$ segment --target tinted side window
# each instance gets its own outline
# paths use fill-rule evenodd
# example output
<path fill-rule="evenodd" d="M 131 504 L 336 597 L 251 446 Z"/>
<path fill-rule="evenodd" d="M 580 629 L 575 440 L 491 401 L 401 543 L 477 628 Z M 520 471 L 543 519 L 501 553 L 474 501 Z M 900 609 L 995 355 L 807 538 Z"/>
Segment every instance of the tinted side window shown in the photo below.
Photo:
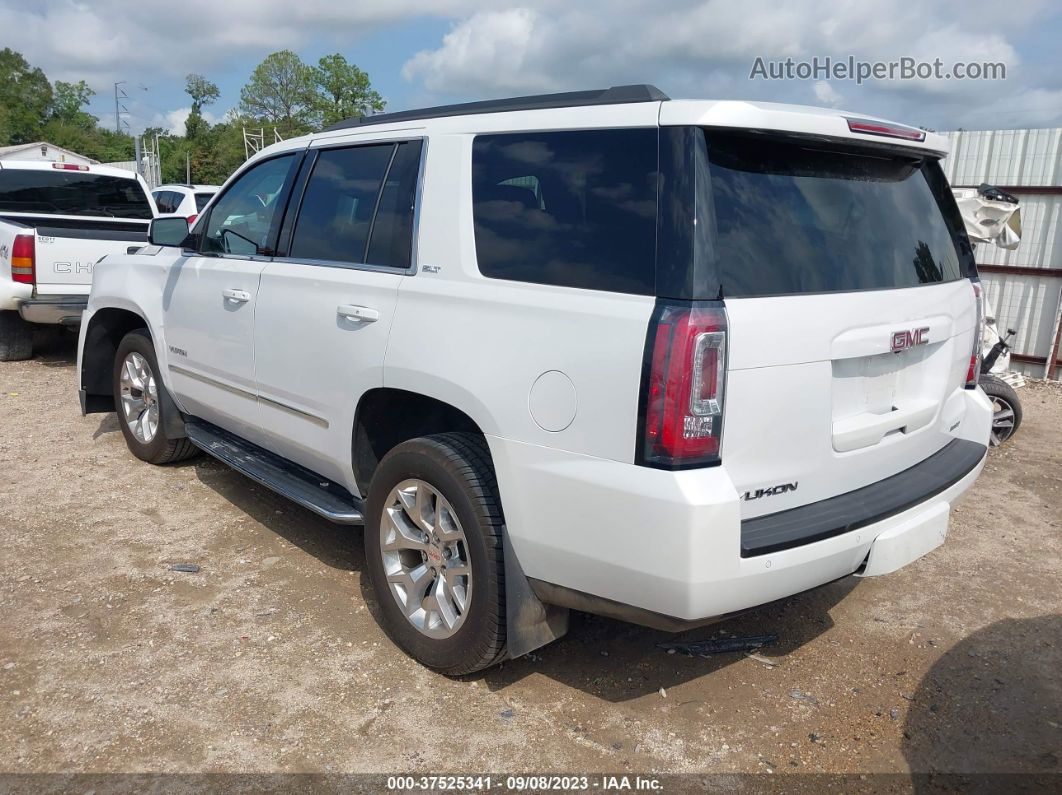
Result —
<path fill-rule="evenodd" d="M 165 198 L 165 192 L 159 191 L 151 193 L 159 213 L 167 213 Z"/>
<path fill-rule="evenodd" d="M 197 213 L 202 211 L 207 204 L 214 195 L 214 192 L 195 192 L 194 197 L 195 205 Z"/>
<path fill-rule="evenodd" d="M 657 131 L 653 129 L 610 130 L 476 136 L 473 146 L 473 213 L 479 270 L 487 277 L 646 295 L 654 293 L 657 196 Z"/>
<path fill-rule="evenodd" d="M 294 153 L 273 158 L 256 165 L 242 175 L 225 192 L 211 210 L 202 244 L 202 250 L 208 252 L 250 255 L 267 253 L 274 228 L 280 222 L 278 209 L 283 207 L 290 184 L 289 173 L 296 157 Z"/>
<path fill-rule="evenodd" d="M 422 146 L 419 141 L 399 143 L 381 193 L 372 230 L 366 263 L 401 268 L 407 268 L 411 265 L 414 207 Z"/>
<path fill-rule="evenodd" d="M 296 258 L 358 263 L 366 262 L 366 251 L 378 195 L 395 148 L 392 143 L 320 151 L 305 190 L 293 234 L 289 256 Z"/>
<path fill-rule="evenodd" d="M 178 212 L 180 206 L 184 196 L 179 192 L 175 191 L 169 191 L 164 194 L 167 207 L 166 213 L 174 213 Z"/>

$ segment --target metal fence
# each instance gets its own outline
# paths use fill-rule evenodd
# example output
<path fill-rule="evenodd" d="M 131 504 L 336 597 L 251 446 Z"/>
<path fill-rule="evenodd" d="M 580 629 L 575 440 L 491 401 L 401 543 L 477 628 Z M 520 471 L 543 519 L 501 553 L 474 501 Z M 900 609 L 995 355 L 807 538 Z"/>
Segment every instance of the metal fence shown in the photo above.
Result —
<path fill-rule="evenodd" d="M 1059 378 L 1062 373 L 1059 338 L 1062 333 L 1062 128 L 1027 130 L 963 131 L 948 133 L 952 151 L 942 165 L 953 187 L 975 187 L 982 183 L 993 184 L 1020 198 L 1023 230 L 1022 241 L 1015 251 L 1007 251 L 985 244 L 976 246 L 976 257 L 986 292 L 996 311 L 999 328 L 1016 328 L 1011 366 L 1028 376 Z M 1056 361 L 1049 367 L 1048 357 Z"/>

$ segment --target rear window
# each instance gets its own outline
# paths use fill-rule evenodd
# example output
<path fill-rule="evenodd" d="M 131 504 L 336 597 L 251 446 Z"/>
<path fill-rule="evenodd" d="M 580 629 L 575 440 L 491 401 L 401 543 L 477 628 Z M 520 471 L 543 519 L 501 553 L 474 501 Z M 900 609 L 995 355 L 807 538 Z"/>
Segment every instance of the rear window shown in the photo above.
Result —
<path fill-rule="evenodd" d="M 213 196 L 215 195 L 214 192 L 196 192 L 194 195 L 195 203 L 197 212 L 201 212 L 205 207 Z"/>
<path fill-rule="evenodd" d="M 706 132 L 714 222 L 713 257 L 724 296 L 739 297 L 901 288 L 953 280 L 963 275 L 955 241 L 943 215 L 941 200 L 932 186 L 942 184 L 930 170 L 940 168 L 936 163 L 891 153 L 802 144 L 731 134 Z"/>
<path fill-rule="evenodd" d="M 14 212 L 145 219 L 152 218 L 152 211 L 146 194 L 138 182 L 134 179 L 67 170 L 48 170 L 0 169 L 0 211 Z"/>
<path fill-rule="evenodd" d="M 657 131 L 653 129 L 620 129 L 542 133 L 525 133 L 476 136 L 473 146 L 473 211 L 478 266 L 483 275 L 493 278 L 646 295 L 654 293 L 657 197 Z"/>

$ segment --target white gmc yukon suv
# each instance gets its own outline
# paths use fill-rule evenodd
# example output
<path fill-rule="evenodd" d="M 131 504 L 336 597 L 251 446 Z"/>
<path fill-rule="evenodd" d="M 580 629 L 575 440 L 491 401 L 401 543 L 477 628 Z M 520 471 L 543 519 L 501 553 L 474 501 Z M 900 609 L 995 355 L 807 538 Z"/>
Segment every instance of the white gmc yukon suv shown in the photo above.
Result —
<path fill-rule="evenodd" d="M 107 167 L 54 162 L 0 160 L 0 361 L 29 359 L 32 355 L 34 324 L 76 326 L 86 305 L 95 263 L 107 254 L 125 254 L 129 247 L 146 243 L 148 225 L 155 212 L 143 179 L 134 173 Z"/>
<path fill-rule="evenodd" d="M 386 632 L 418 661 L 449 674 L 472 672 L 563 635 L 570 607 L 676 631 L 851 575 L 885 575 L 927 553 L 945 539 L 951 504 L 974 482 L 984 463 L 992 411 L 977 383 L 981 295 L 969 243 L 939 164 L 946 140 L 910 127 L 829 110 L 745 102 L 673 101 L 647 85 L 392 113 L 359 119 L 263 150 L 231 177 L 190 232 L 182 217 L 153 220 L 149 248 L 99 264 L 79 342 L 82 411 L 115 411 L 130 448 L 140 459 L 163 464 L 202 450 L 332 521 L 362 525 L 367 568 Z"/>

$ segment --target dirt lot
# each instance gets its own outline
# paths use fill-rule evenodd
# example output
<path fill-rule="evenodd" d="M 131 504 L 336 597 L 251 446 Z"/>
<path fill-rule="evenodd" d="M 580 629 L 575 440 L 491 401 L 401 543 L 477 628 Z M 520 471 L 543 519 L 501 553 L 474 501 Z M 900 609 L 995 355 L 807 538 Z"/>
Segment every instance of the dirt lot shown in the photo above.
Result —
<path fill-rule="evenodd" d="M 826 771 L 1062 771 L 1062 391 L 1036 384 L 1022 392 L 1027 414 L 1018 437 L 992 456 L 979 484 L 958 504 L 947 545 L 896 575 L 865 581 L 850 578 L 700 632 L 780 635 L 779 644 L 762 652 L 775 666 L 733 653 L 705 659 L 666 654 L 654 646 L 664 634 L 580 614 L 563 641 L 485 674 L 454 681 L 431 673 L 397 651 L 374 622 L 362 580 L 360 532 L 334 526 L 284 501 L 208 458 L 159 469 L 129 456 L 113 415 L 78 415 L 73 346 L 69 341 L 33 362 L 0 365 L 0 772 L 110 771 L 480 771 L 755 772 Z M 197 575 L 169 571 L 171 563 L 201 565 Z"/>

